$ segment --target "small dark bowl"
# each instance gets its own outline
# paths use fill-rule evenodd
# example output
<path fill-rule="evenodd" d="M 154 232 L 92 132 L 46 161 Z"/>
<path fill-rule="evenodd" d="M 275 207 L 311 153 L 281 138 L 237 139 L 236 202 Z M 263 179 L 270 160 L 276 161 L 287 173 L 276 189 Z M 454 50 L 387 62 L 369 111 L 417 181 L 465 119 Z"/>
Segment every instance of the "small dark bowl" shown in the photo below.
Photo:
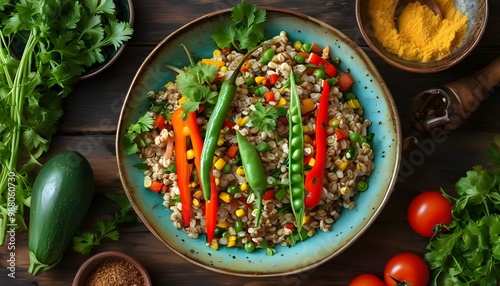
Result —
<path fill-rule="evenodd" d="M 139 271 L 142 276 L 144 281 L 144 285 L 151 286 L 152 284 L 149 274 L 143 265 L 133 258 L 123 253 L 112 251 L 107 251 L 95 255 L 86 260 L 80 267 L 74 279 L 72 286 L 85 286 L 87 280 L 92 274 L 100 265 L 106 261 L 125 261 L 133 265 Z"/>
<path fill-rule="evenodd" d="M 79 78 L 80 80 L 84 80 L 92 77 L 100 73 L 106 69 L 114 63 L 119 57 L 123 52 L 126 46 L 127 42 L 124 42 L 117 50 L 112 46 L 105 47 L 103 50 L 106 60 L 101 63 L 95 64 L 88 68 Z M 132 0 L 114 0 L 116 8 L 116 18 L 120 21 L 129 22 L 132 27 L 134 23 L 134 12 Z"/>
<path fill-rule="evenodd" d="M 446 57 L 436 61 L 426 62 L 412 61 L 404 59 L 393 53 L 388 51 L 376 38 L 373 31 L 373 25 L 368 12 L 368 0 L 356 0 L 356 14 L 358 26 L 367 44 L 387 63 L 397 68 L 408 71 L 418 73 L 433 73 L 447 69 L 455 65 L 467 56 L 476 46 L 482 37 L 487 23 L 488 13 L 488 0 L 456 0 L 455 4 L 458 9 L 468 17 L 468 27 L 466 36 L 462 45 Z"/>

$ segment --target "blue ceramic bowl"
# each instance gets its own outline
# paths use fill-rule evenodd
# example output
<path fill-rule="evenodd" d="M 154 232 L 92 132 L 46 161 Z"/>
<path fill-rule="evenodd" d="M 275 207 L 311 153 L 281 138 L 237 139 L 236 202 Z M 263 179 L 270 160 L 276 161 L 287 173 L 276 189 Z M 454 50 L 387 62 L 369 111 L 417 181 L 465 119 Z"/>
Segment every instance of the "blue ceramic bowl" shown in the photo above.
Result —
<path fill-rule="evenodd" d="M 206 15 L 184 26 L 164 39 L 145 60 L 134 78 L 123 106 L 118 128 L 116 147 L 119 171 L 124 188 L 134 208 L 150 231 L 171 250 L 192 263 L 217 272 L 241 276 L 269 276 L 290 274 L 307 270 L 335 257 L 354 243 L 368 228 L 375 220 L 388 200 L 396 182 L 402 146 L 401 129 L 397 110 L 387 86 L 371 61 L 359 47 L 340 32 L 324 23 L 313 18 L 297 13 L 270 8 L 266 8 L 268 12 L 265 27 L 266 36 L 271 37 L 283 30 L 287 32 L 290 40 L 301 40 L 318 43 L 323 46 L 329 45 L 335 55 L 341 58 L 341 70 L 349 68 L 355 80 L 354 91 L 365 108 L 365 116 L 373 122 L 370 131 L 376 134 L 373 142 L 375 169 L 369 180 L 370 189 L 355 198 L 358 207 L 350 211 L 343 209 L 341 217 L 333 226 L 331 232 L 321 232 L 304 242 L 290 248 L 277 246 L 277 253 L 273 256 L 267 256 L 263 250 L 247 254 L 243 249 L 221 247 L 217 251 L 205 245 L 205 236 L 192 240 L 181 230 L 176 229 L 172 224 L 169 217 L 171 212 L 162 205 L 162 197 L 143 188 L 143 172 L 132 165 L 141 162 L 137 156 L 126 156 L 121 144 L 127 127 L 138 119 L 148 108 L 147 91 L 159 91 L 166 82 L 174 80 L 174 74 L 166 68 L 164 64 L 189 65 L 180 44 L 184 42 L 198 57 L 210 57 L 216 47 L 211 37 L 215 26 L 222 21 L 230 22 L 231 10 L 223 10 Z"/>

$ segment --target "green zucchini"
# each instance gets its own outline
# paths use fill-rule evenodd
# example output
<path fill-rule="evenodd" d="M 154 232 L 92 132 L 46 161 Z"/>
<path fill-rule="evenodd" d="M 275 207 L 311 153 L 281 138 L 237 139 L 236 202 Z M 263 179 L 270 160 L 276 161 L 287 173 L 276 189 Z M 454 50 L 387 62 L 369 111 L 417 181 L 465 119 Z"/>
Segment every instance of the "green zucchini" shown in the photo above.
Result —
<path fill-rule="evenodd" d="M 94 191 L 94 176 L 91 166 L 85 157 L 75 151 L 65 151 L 50 158 L 39 171 L 33 185 L 30 212 L 30 219 L 28 233 L 28 245 L 30 261 L 28 272 L 33 275 L 37 275 L 59 264 L 66 249 L 72 238 L 86 216 L 91 203 Z"/>

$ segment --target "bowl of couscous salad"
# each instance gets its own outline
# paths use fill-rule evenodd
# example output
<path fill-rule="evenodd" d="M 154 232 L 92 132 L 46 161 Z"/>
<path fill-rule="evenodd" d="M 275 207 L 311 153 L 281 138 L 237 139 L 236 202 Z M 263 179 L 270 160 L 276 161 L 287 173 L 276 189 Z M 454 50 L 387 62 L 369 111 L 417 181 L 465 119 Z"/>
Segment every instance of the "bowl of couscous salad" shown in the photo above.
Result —
<path fill-rule="evenodd" d="M 335 257 L 355 242 L 375 220 L 389 199 L 397 178 L 402 141 L 398 113 L 389 90 L 372 62 L 358 46 L 339 31 L 323 22 L 299 13 L 272 8 L 256 7 L 243 2 L 234 8 L 218 11 L 201 17 L 187 24 L 160 42 L 143 63 L 132 82 L 121 112 L 116 142 L 118 165 L 122 184 L 135 210 L 148 228 L 166 247 L 190 262 L 213 271 L 240 276 L 267 276 L 291 274 L 307 270 Z M 253 21 L 255 28 L 239 38 L 238 22 Z"/>

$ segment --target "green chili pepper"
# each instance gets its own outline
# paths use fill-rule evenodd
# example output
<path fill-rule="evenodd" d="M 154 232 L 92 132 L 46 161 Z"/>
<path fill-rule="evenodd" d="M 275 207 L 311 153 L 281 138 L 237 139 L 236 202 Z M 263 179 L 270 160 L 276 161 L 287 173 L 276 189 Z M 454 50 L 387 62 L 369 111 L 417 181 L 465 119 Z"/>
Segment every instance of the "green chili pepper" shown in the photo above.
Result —
<path fill-rule="evenodd" d="M 237 130 L 237 140 L 241 159 L 246 178 L 251 189 L 253 193 L 256 197 L 258 205 L 257 208 L 257 214 L 255 222 L 255 227 L 258 227 L 260 221 L 262 210 L 262 198 L 268 187 L 266 174 L 258 153 L 254 146 Z"/>
<path fill-rule="evenodd" d="M 289 171 L 289 186 L 292 209 L 297 223 L 297 230 L 300 231 L 302 227 L 305 209 L 304 198 L 305 194 L 304 189 L 304 166 L 303 162 L 304 158 L 303 151 L 304 147 L 302 119 L 300 107 L 300 103 L 295 80 L 294 72 L 292 71 L 290 78 L 290 90 L 291 88 L 289 115 L 289 153 L 288 157 Z"/>
<path fill-rule="evenodd" d="M 201 155 L 200 170 L 200 180 L 204 195 L 205 200 L 209 201 L 211 196 L 210 191 L 210 175 L 212 171 L 214 157 L 218 139 L 224 122 L 233 100 L 237 89 L 236 83 L 236 79 L 242 66 L 251 54 L 263 44 L 261 44 L 248 52 L 242 59 L 229 79 L 222 84 L 219 94 L 218 99 L 211 116 L 208 121 L 206 129 L 206 134 Z"/>

